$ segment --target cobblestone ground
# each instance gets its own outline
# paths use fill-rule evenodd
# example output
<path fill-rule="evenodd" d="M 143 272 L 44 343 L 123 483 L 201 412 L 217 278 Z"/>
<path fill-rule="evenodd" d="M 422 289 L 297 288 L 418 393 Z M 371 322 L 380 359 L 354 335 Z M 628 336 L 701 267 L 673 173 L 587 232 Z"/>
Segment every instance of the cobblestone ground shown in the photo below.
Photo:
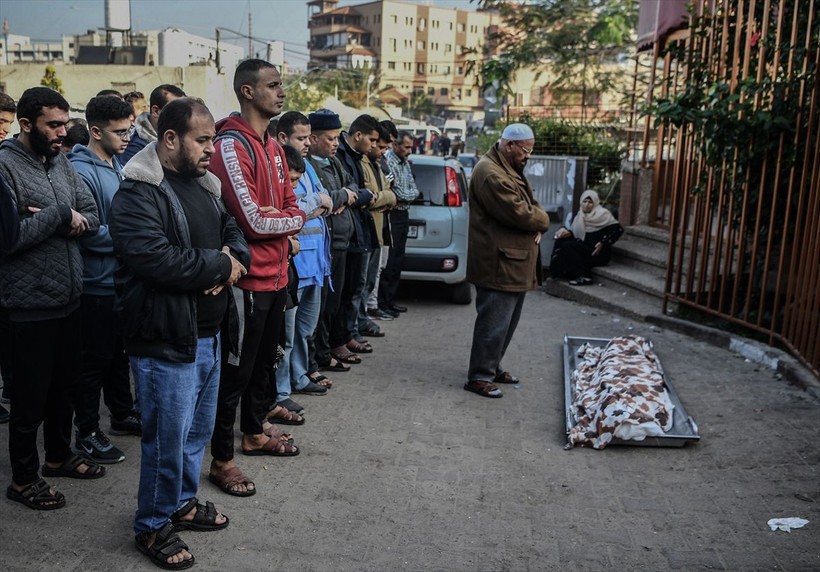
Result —
<path fill-rule="evenodd" d="M 334 375 L 335 387 L 326 397 L 297 396 L 307 409 L 307 425 L 292 430 L 303 454 L 295 458 L 238 458 L 245 472 L 255 480 L 260 492 L 247 500 L 222 494 L 203 477 L 200 499 L 213 500 L 233 521 L 227 530 L 215 533 L 181 533 L 198 560 L 194 570 L 369 571 L 716 570 L 820 570 L 820 403 L 775 377 L 773 372 L 703 342 L 535 292 L 531 293 L 504 366 L 523 380 L 519 388 L 505 387 L 503 400 L 483 399 L 463 390 L 474 314 L 474 306 L 454 306 L 417 290 L 405 291 L 408 314 L 382 325 L 388 337 L 372 339 L 376 351 L 350 373 Z M 698 424 L 702 441 L 679 448 L 617 447 L 564 451 L 562 336 L 608 337 L 635 332 L 651 339 L 683 403 Z M 67 508 L 41 514 L 0 498 L 0 570 L 155 570 L 134 548 L 131 528 L 138 474 L 139 442 L 135 437 L 113 438 L 128 456 L 101 481 L 51 480 L 68 498 Z M 768 518 L 799 516 L 811 521 L 805 528 L 786 533 L 769 531 Z M 0 448 L 0 481 L 11 481 L 6 445 Z M 8 425 L 0 426 L 0 440 L 6 443 Z"/>

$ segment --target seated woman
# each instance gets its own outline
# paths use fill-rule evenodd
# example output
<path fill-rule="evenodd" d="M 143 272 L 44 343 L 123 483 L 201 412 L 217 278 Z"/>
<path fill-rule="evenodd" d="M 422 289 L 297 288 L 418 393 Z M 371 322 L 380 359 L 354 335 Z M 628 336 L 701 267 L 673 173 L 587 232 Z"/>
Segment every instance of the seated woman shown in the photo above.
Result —
<path fill-rule="evenodd" d="M 550 266 L 550 273 L 553 278 L 569 278 L 572 285 L 592 285 L 591 269 L 596 266 L 602 266 L 609 263 L 611 255 L 611 247 L 623 233 L 623 228 L 608 210 L 601 206 L 599 197 L 595 191 L 587 190 L 581 196 L 580 210 L 574 218 L 570 229 L 563 227 L 555 234 L 555 241 Z"/>

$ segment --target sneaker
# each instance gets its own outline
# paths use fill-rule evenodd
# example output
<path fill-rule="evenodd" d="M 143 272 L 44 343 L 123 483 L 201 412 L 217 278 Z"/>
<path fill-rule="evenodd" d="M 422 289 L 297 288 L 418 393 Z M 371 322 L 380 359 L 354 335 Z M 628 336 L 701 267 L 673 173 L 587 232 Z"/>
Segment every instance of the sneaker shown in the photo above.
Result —
<path fill-rule="evenodd" d="M 296 394 L 315 395 L 327 395 L 327 387 L 321 385 L 313 381 L 309 381 L 302 389 L 293 388 L 292 393 Z M 284 404 L 281 401 L 280 404 Z"/>
<path fill-rule="evenodd" d="M 123 451 L 114 446 L 103 432 L 100 429 L 83 438 L 76 434 L 75 451 L 79 454 L 101 464 L 112 464 L 122 462 L 125 458 Z"/>
<path fill-rule="evenodd" d="M 303 415 L 305 411 L 303 407 L 293 400 L 289 398 L 282 401 L 279 401 L 275 404 L 281 406 L 298 415 Z"/>
<path fill-rule="evenodd" d="M 112 415 L 111 420 L 111 435 L 131 435 L 142 436 L 142 429 L 140 419 L 136 413 L 133 413 L 120 420 L 115 419 Z"/>
<path fill-rule="evenodd" d="M 391 304 L 389 307 L 390 310 L 401 313 L 407 312 L 408 308 L 407 307 L 396 304 Z"/>
<path fill-rule="evenodd" d="M 394 317 L 382 309 L 378 308 L 374 310 L 368 310 L 368 314 L 371 318 L 384 321 L 389 321 L 394 319 Z"/>

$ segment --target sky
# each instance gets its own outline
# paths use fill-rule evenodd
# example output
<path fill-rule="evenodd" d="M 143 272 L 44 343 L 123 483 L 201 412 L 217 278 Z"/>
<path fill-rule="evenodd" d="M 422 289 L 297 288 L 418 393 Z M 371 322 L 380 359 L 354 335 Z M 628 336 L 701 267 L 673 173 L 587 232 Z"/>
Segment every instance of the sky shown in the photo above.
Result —
<path fill-rule="evenodd" d="M 305 68 L 308 60 L 308 12 L 306 0 L 131 0 L 131 23 L 133 31 L 160 30 L 169 27 L 176 27 L 193 34 L 214 38 L 216 26 L 223 28 L 221 40 L 242 45 L 247 52 L 248 40 L 225 30 L 232 30 L 248 36 L 248 13 L 251 13 L 252 36 L 261 40 L 283 40 L 285 48 L 285 58 L 292 67 Z M 35 40 L 57 40 L 63 35 L 81 34 L 104 25 L 104 0 L 0 0 L 0 21 L 7 18 L 9 22 L 9 33 L 29 36 Z M 443 7 L 475 9 L 475 4 L 467 0 L 419 0 L 412 3 L 425 3 Z M 341 0 L 339 6 L 360 4 L 364 1 Z M 264 54 L 264 43 L 256 42 L 253 49 Z"/>

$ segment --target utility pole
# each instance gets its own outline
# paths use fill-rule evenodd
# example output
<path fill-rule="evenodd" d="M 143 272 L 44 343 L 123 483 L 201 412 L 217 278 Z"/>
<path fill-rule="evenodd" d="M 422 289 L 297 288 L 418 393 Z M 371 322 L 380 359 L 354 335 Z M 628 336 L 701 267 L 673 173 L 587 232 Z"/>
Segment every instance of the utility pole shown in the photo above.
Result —
<path fill-rule="evenodd" d="M 248 20 L 248 57 L 253 58 L 255 54 L 253 53 L 252 40 L 252 16 L 251 11 L 249 5 Z"/>
<path fill-rule="evenodd" d="M 8 18 L 4 18 L 2 30 L 4 35 L 5 57 L 5 64 L 8 65 L 9 63 L 9 53 L 8 36 L 10 29 Z"/>
<path fill-rule="evenodd" d="M 221 67 L 220 44 L 220 29 L 218 26 L 215 31 L 216 33 L 216 47 L 215 62 L 217 73 L 221 73 Z"/>

